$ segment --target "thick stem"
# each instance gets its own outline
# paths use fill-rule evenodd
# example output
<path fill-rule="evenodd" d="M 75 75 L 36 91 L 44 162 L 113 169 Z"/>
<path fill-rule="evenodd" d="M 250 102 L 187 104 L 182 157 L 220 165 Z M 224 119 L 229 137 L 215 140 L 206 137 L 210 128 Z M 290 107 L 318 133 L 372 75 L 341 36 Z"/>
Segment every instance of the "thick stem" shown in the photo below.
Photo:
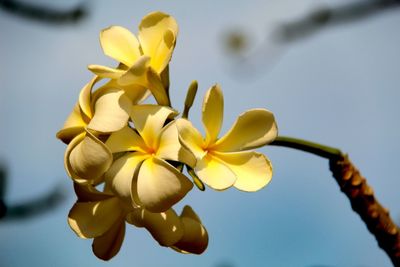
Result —
<path fill-rule="evenodd" d="M 349 199 L 353 210 L 358 213 L 370 232 L 375 236 L 379 246 L 385 251 L 392 261 L 395 266 L 400 266 L 400 230 L 390 217 L 389 211 L 380 204 L 374 195 L 373 189 L 368 185 L 366 180 L 349 160 L 347 156 L 345 156 L 340 159 L 330 159 L 330 168 L 334 177 L 339 185 L 341 190 Z"/>
<path fill-rule="evenodd" d="M 312 142 L 300 139 L 289 137 L 282 136 L 278 136 L 273 142 L 268 145 L 270 145 L 287 147 L 296 149 L 311 153 L 328 159 L 335 158 L 339 158 L 342 156 L 342 152 L 339 149 L 327 146 Z"/>
<path fill-rule="evenodd" d="M 304 151 L 329 159 L 330 166 L 333 176 L 336 180 L 341 190 L 348 198 L 354 211 L 359 215 L 366 225 L 368 229 L 375 237 L 379 245 L 387 254 L 395 266 L 400 266 L 400 230 L 390 217 L 388 210 L 381 205 L 374 196 L 373 189 L 368 185 L 366 180 L 349 160 L 347 155 L 345 155 L 338 149 L 315 143 L 299 139 L 287 137 L 278 137 L 270 145 L 282 146 Z"/>

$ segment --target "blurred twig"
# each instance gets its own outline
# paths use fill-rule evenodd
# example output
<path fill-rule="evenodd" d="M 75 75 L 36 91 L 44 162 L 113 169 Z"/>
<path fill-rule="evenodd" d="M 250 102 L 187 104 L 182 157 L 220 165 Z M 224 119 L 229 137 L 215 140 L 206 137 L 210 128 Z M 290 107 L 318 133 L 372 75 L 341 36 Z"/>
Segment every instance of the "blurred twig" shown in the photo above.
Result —
<path fill-rule="evenodd" d="M 321 7 L 296 20 L 281 23 L 267 35 L 265 40 L 258 46 L 254 48 L 249 52 L 250 43 L 246 34 L 239 30 L 229 32 L 223 40 L 226 51 L 230 52 L 231 58 L 235 60 L 233 63 L 235 74 L 242 74 L 241 77 L 249 77 L 260 72 L 264 73 L 266 69 L 272 67 L 280 58 L 286 50 L 287 46 L 305 38 L 308 38 L 320 31 L 329 27 L 349 24 L 355 22 L 372 17 L 390 9 L 396 8 L 400 7 L 400 0 L 358 0 L 360 1 L 345 4 L 335 7 Z"/>
<path fill-rule="evenodd" d="M 12 205 L 8 205 L 4 198 L 5 197 L 7 176 L 6 169 L 3 165 L 0 165 L 0 217 L 1 221 L 17 220 L 21 220 L 40 215 L 55 208 L 65 199 L 64 191 L 62 186 L 57 186 L 52 190 L 43 196 L 21 203 Z"/>
<path fill-rule="evenodd" d="M 371 0 L 367 1 L 363 0 L 332 8 L 326 7 L 319 8 L 311 12 L 304 17 L 294 21 L 285 23 L 278 27 L 276 33 L 277 41 L 284 42 L 292 42 L 309 36 L 326 27 L 330 26 L 341 25 L 358 21 L 370 17 L 370 16 L 379 14 L 383 11 L 396 7 L 400 7 L 400 0 Z"/>
<path fill-rule="evenodd" d="M 0 8 L 8 12 L 16 15 L 21 17 L 43 22 L 51 24 L 60 24 L 75 23 L 83 19 L 88 13 L 86 6 L 82 4 L 70 10 L 62 11 L 64 10 L 58 10 L 53 8 L 49 8 L 44 6 L 34 5 L 23 2 L 12 0 L 0 0 Z"/>
<path fill-rule="evenodd" d="M 6 185 L 6 172 L 5 168 L 1 163 L 0 166 L 0 219 L 5 216 L 7 210 L 6 206 L 4 202 L 5 191 Z"/>

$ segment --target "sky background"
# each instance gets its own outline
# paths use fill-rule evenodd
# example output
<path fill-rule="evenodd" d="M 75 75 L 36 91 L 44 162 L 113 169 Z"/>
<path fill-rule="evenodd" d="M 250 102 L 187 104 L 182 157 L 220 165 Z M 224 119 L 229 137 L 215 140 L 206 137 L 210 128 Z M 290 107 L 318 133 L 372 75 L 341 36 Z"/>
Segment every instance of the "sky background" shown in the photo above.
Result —
<path fill-rule="evenodd" d="M 98 260 L 91 252 L 91 240 L 78 239 L 68 226 L 67 215 L 75 200 L 70 180 L 63 169 L 63 156 L 66 146 L 54 137 L 76 102 L 80 89 L 92 76 L 86 68 L 88 64 L 114 65 L 113 61 L 103 55 L 98 39 L 100 30 L 111 25 L 122 25 L 136 33 L 141 18 L 151 11 L 162 10 L 176 17 L 180 30 L 176 48 L 170 65 L 171 95 L 174 108 L 182 110 L 186 89 L 194 78 L 199 81 L 199 93 L 190 116 L 200 128 L 201 101 L 206 90 L 215 83 L 221 84 L 225 99 L 225 114 L 223 132 L 230 128 L 236 117 L 245 110 L 257 107 L 266 108 L 274 112 L 281 135 L 303 138 L 336 147 L 347 153 L 372 186 L 380 202 L 391 211 L 393 218 L 400 222 L 400 203 L 398 167 L 399 152 L 400 76 L 400 9 L 394 9 L 363 20 L 322 30 L 316 34 L 285 46 L 278 58 L 257 56 L 269 35 L 280 22 L 302 17 L 315 7 L 325 4 L 335 6 L 349 1 L 286 0 L 276 1 L 210 1 L 171 0 L 167 1 L 98 0 L 88 2 L 89 16 L 77 24 L 52 25 L 21 18 L 0 10 L 0 161 L 7 165 L 9 176 L 6 195 L 6 203 L 19 203 L 42 195 L 57 185 L 63 186 L 67 198 L 58 208 L 41 216 L 21 221 L 0 221 L 0 267 L 41 266 L 121 266 L 154 267 L 160 266 L 227 267 L 262 266 L 329 266 L 358 267 L 391 266 L 390 261 L 358 216 L 351 209 L 349 201 L 340 191 L 329 170 L 327 160 L 311 155 L 281 147 L 266 147 L 258 149 L 269 157 L 274 167 L 274 178 L 267 187 L 256 193 L 243 193 L 233 188 L 223 192 L 192 190 L 176 208 L 179 213 L 184 204 L 190 204 L 200 216 L 210 235 L 209 247 L 202 256 L 184 255 L 158 245 L 145 230 L 128 226 L 123 246 L 118 255 L 107 263 Z M 238 69 L 223 46 L 223 35 L 237 28 L 246 31 L 251 37 L 255 57 L 261 62 L 249 71 Z M 28 2 L 67 9 L 81 3 L 77 0 L 32 0 Z"/>

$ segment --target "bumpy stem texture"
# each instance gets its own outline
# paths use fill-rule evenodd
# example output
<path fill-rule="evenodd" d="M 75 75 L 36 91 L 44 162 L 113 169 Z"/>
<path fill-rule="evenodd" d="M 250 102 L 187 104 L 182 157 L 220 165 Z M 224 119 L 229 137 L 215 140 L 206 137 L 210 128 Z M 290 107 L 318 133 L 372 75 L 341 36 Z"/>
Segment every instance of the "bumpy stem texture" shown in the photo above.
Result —
<path fill-rule="evenodd" d="M 400 231 L 398 227 L 391 218 L 388 210 L 383 207 L 376 199 L 374 195 L 373 190 L 367 183 L 365 179 L 350 161 L 347 156 L 343 156 L 340 158 L 334 158 L 330 159 L 330 168 L 334 177 L 338 183 L 342 192 L 349 198 L 353 210 L 360 215 L 361 218 L 365 223 L 370 232 L 375 236 L 379 246 L 387 253 L 395 267 L 396 266 L 400 266 Z"/>

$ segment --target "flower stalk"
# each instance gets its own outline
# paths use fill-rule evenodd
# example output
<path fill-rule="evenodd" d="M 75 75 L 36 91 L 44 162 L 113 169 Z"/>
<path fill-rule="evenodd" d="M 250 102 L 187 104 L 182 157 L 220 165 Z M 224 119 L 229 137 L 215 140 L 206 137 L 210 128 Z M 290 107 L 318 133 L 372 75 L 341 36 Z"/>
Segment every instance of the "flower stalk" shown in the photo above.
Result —
<path fill-rule="evenodd" d="M 288 137 L 278 137 L 270 145 L 280 146 L 292 148 L 307 152 L 329 159 L 330 169 L 341 190 L 349 199 L 353 210 L 359 215 L 366 225 L 368 229 L 375 237 L 378 243 L 379 247 L 385 251 L 395 266 L 400 266 L 400 229 L 394 222 L 390 216 L 389 211 L 380 204 L 374 195 L 372 187 L 368 185 L 366 180 L 351 162 L 346 154 L 345 155 L 338 149 L 304 140 Z"/>

